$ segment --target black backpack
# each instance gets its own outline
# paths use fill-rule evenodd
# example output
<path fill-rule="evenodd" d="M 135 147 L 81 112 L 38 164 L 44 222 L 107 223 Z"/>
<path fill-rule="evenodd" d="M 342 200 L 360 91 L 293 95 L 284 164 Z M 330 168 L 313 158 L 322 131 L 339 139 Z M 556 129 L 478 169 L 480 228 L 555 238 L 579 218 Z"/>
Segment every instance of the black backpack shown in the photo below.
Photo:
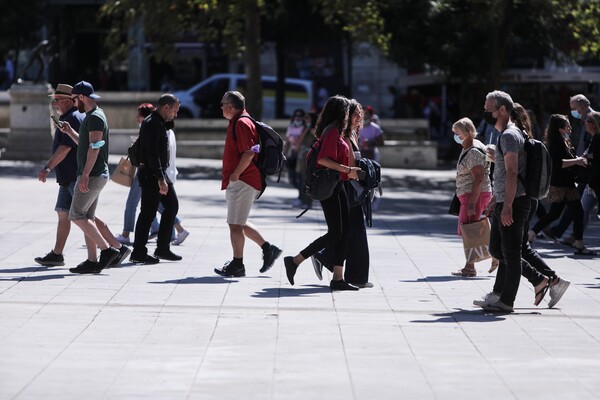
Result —
<path fill-rule="evenodd" d="M 314 200 L 324 200 L 330 197 L 340 179 L 340 173 L 335 170 L 319 166 L 318 163 L 318 156 L 320 152 L 322 141 L 327 133 L 328 128 L 326 128 L 322 136 L 313 142 L 311 148 L 306 157 L 306 167 L 305 180 L 303 188 L 305 194 Z"/>
<path fill-rule="evenodd" d="M 247 114 L 243 114 L 238 118 L 248 118 L 254 123 L 259 140 L 260 148 L 258 155 L 258 159 L 255 163 L 260 171 L 263 183 L 261 192 L 257 198 L 261 196 L 266 187 L 266 176 L 273 176 L 277 175 L 277 182 L 279 182 L 285 164 L 286 158 L 283 151 L 284 142 L 280 135 L 270 126 L 263 122 L 256 120 Z M 234 140 L 238 141 L 235 129 L 236 124 L 234 122 L 232 131 Z"/>
<path fill-rule="evenodd" d="M 525 188 L 526 193 L 530 198 L 540 200 L 546 197 L 549 190 L 552 171 L 552 161 L 549 153 L 545 145 L 537 139 L 529 138 L 525 132 L 521 131 L 525 139 L 524 148 L 526 159 L 525 178 L 519 173 L 518 178 Z M 503 153 L 500 146 L 500 136 L 498 142 L 498 149 Z"/>

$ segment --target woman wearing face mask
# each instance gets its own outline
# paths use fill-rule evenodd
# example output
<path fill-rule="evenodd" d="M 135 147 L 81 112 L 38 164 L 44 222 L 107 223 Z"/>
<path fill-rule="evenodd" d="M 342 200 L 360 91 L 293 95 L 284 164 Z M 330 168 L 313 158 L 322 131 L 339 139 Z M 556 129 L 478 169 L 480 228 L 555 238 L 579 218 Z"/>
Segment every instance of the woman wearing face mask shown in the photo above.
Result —
<path fill-rule="evenodd" d="M 571 127 L 568 119 L 565 115 L 553 114 L 550 118 L 546 133 L 546 142 L 552 161 L 552 173 L 547 201 L 551 204 L 547 215 L 538 221 L 528 233 L 530 242 L 534 240 L 536 235 L 553 221 L 559 218 L 565 206 L 569 208 L 573 215 L 573 222 L 575 255 L 597 255 L 594 251 L 587 249 L 583 243 L 583 209 L 579 194 L 576 188 L 575 181 L 577 166 L 587 167 L 587 160 L 583 157 L 576 157 L 570 141 Z"/>
<path fill-rule="evenodd" d="M 458 234 L 461 234 L 460 225 L 466 223 L 479 221 L 482 212 L 486 207 L 492 196 L 492 192 L 488 165 L 485 159 L 486 151 L 486 146 L 475 138 L 476 130 L 470 118 L 462 118 L 452 125 L 455 141 L 463 147 L 457 164 L 456 193 L 460 201 L 460 206 L 458 226 Z M 466 263 L 462 269 L 451 273 L 456 276 L 473 277 L 477 275 L 474 263 Z"/>
<path fill-rule="evenodd" d="M 287 129 L 286 136 L 287 140 L 286 145 L 287 149 L 286 153 L 289 183 L 300 190 L 300 182 L 298 182 L 298 178 L 296 172 L 296 166 L 300 149 L 301 143 L 300 139 L 303 133 L 306 129 L 306 125 L 304 121 L 305 112 L 301 109 L 296 109 L 293 114 L 293 116 Z M 294 204 L 296 206 L 300 206 L 298 199 Z"/>

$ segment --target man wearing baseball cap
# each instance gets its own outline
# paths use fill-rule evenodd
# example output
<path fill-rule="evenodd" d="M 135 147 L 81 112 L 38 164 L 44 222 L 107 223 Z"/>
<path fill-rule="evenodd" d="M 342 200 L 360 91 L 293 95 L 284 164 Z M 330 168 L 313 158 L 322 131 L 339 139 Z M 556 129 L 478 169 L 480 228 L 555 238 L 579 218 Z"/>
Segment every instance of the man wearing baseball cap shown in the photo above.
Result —
<path fill-rule="evenodd" d="M 52 250 L 45 257 L 36 257 L 34 261 L 45 266 L 64 266 L 63 252 L 70 229 L 70 223 L 68 216 L 77 175 L 77 144 L 57 127 L 54 133 L 52 148 L 52 156 L 38 174 L 38 180 L 45 183 L 49 173 L 53 168 L 56 173 L 56 178 L 59 188 L 55 210 L 58 215 L 58 224 L 55 244 Z M 71 96 L 72 86 L 65 84 L 58 84 L 55 93 L 51 95 L 53 108 L 59 115 L 59 121 L 67 121 L 75 130 L 79 129 L 85 115 L 78 111 Z"/>
<path fill-rule="evenodd" d="M 90 273 L 98 273 L 122 256 L 125 250 L 120 251 L 112 246 L 104 239 L 95 222 L 95 212 L 100 193 L 108 181 L 109 177 L 108 162 L 109 126 L 103 110 L 97 106 L 96 101 L 100 96 L 96 95 L 90 82 L 82 81 L 73 86 L 71 93 L 79 111 L 86 114 L 78 132 L 66 121 L 60 129 L 78 143 L 77 158 L 77 180 L 74 190 L 73 199 L 69 213 L 69 219 L 82 229 L 85 236 L 88 258 L 75 268 L 71 268 L 70 272 L 83 274 Z M 99 261 L 96 261 L 96 246 L 101 249 Z"/>

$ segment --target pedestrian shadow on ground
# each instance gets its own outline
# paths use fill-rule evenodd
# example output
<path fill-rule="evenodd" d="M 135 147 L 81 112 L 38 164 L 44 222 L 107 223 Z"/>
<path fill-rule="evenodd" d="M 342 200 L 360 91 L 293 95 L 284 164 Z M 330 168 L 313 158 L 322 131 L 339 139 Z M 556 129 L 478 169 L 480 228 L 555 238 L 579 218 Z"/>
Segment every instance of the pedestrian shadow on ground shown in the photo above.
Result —
<path fill-rule="evenodd" d="M 485 276 L 468 277 L 464 277 L 449 275 L 442 276 L 429 276 L 421 278 L 414 280 L 401 280 L 398 282 L 407 283 L 416 283 L 437 282 L 449 282 L 463 280 L 488 280 L 494 277 L 493 275 Z"/>
<path fill-rule="evenodd" d="M 435 313 L 430 315 L 436 319 L 422 320 L 412 320 L 411 323 L 422 323 L 426 324 L 433 323 L 449 323 L 472 322 L 499 322 L 506 319 L 506 315 L 500 314 L 487 313 L 482 310 L 483 309 L 471 310 L 458 309 L 457 311 L 445 313 Z"/>
<path fill-rule="evenodd" d="M 232 279 L 227 279 L 223 277 L 217 276 L 205 276 L 203 277 L 190 277 L 179 279 L 170 280 L 159 282 L 147 282 L 153 284 L 221 284 L 236 283 L 240 281 Z"/>
<path fill-rule="evenodd" d="M 66 274 L 60 275 L 57 274 L 53 275 L 41 275 L 22 277 L 16 277 L 7 279 L 1 278 L 0 277 L 0 281 L 8 281 L 23 282 L 27 282 L 44 281 L 49 280 L 62 279 L 66 277 L 67 276 L 74 276 L 71 274 Z"/>
<path fill-rule="evenodd" d="M 329 286 L 323 285 L 305 285 L 295 288 L 283 288 L 279 287 L 271 288 L 263 288 L 262 291 L 254 293 L 251 297 L 262 298 L 269 298 L 292 297 L 296 297 L 309 296 L 326 293 L 331 293 Z"/>
<path fill-rule="evenodd" d="M 2 269 L 1 268 L 0 273 L 12 274 L 10 273 L 24 273 L 42 271 L 47 271 L 49 267 L 47 266 L 33 266 L 31 267 L 27 267 L 11 269 Z"/>

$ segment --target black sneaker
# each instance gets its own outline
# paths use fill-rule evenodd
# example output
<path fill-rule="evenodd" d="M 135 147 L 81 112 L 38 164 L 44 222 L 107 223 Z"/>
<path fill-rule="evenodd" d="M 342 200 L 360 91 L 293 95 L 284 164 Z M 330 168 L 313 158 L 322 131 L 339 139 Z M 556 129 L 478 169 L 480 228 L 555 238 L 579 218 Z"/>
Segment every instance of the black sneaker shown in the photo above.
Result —
<path fill-rule="evenodd" d="M 330 285 L 331 290 L 334 291 L 358 291 L 359 289 L 358 287 L 351 285 L 344 280 L 331 280 Z"/>
<path fill-rule="evenodd" d="M 131 248 L 128 247 L 124 245 L 123 244 L 119 250 L 119 255 L 110 263 L 109 267 L 117 266 L 121 264 L 127 257 L 132 252 Z"/>
<path fill-rule="evenodd" d="M 37 257 L 33 260 L 38 263 L 44 266 L 65 266 L 63 254 L 59 255 L 55 254 L 53 250 L 43 257 Z"/>
<path fill-rule="evenodd" d="M 87 260 L 83 261 L 85 262 L 80 263 L 77 267 L 68 269 L 71 273 L 86 274 L 91 274 L 96 273 L 96 272 L 98 268 L 98 263 Z"/>
<path fill-rule="evenodd" d="M 97 262 L 98 273 L 102 271 L 103 269 L 107 267 L 120 255 L 120 251 L 112 247 L 108 247 L 107 249 L 101 251 L 98 263 Z"/>
<path fill-rule="evenodd" d="M 270 245 L 269 251 L 263 252 L 263 265 L 259 271 L 260 273 L 264 273 L 268 271 L 273 265 L 276 259 L 282 254 L 282 250 L 277 247 L 273 245 Z"/>
<path fill-rule="evenodd" d="M 131 262 L 135 264 L 139 263 L 147 265 L 151 265 L 159 263 L 159 258 L 153 256 L 148 254 L 142 255 L 144 256 L 140 256 L 134 255 L 133 252 L 130 258 L 130 262 Z"/>
<path fill-rule="evenodd" d="M 214 272 L 221 276 L 226 277 L 245 277 L 245 268 L 243 265 L 239 266 L 235 266 L 231 265 L 231 261 L 227 261 L 221 269 L 216 268 L 215 267 Z"/>
<path fill-rule="evenodd" d="M 288 257 L 284 257 L 284 263 L 286 271 L 286 275 L 291 285 L 294 285 L 294 276 L 298 267 L 294 264 L 292 256 L 286 256 Z"/>
<path fill-rule="evenodd" d="M 182 260 L 182 257 L 173 253 L 172 251 L 168 250 L 163 250 L 161 251 L 157 250 L 154 252 L 154 256 L 159 258 L 159 259 L 171 261 L 178 261 Z"/>

